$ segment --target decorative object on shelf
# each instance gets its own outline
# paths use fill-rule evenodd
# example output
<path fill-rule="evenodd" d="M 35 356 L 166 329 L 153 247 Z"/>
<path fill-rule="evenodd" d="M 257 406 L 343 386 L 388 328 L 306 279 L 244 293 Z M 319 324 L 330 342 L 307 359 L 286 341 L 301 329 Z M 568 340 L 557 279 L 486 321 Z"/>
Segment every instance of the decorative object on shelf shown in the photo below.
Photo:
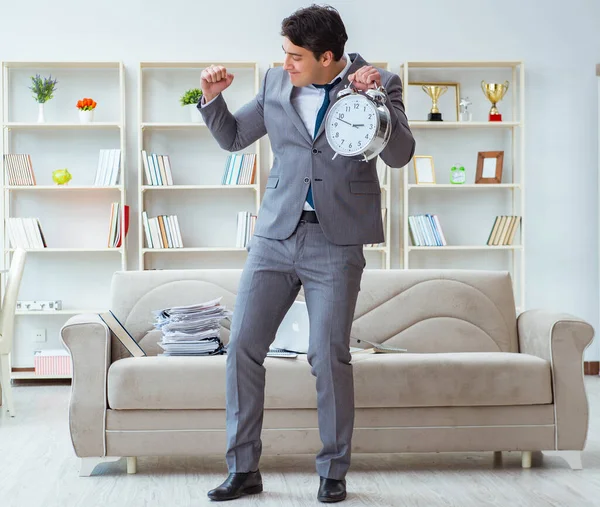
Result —
<path fill-rule="evenodd" d="M 438 108 L 438 101 L 441 95 L 442 95 L 448 90 L 448 86 L 430 85 L 422 85 L 422 88 L 432 100 L 432 106 L 428 115 L 428 121 L 443 121 L 442 115 Z"/>
<path fill-rule="evenodd" d="M 65 169 L 58 169 L 52 172 L 52 178 L 55 183 L 59 185 L 63 185 L 68 183 L 72 178 L 72 176 L 68 170 L 69 169 L 63 168 Z"/>
<path fill-rule="evenodd" d="M 62 300 L 18 300 L 16 306 L 16 310 L 25 311 L 57 311 L 62 310 Z"/>
<path fill-rule="evenodd" d="M 190 120 L 194 123 L 202 123 L 203 119 L 197 107 L 197 105 L 200 100 L 202 96 L 202 91 L 197 88 L 187 90 L 181 97 L 180 100 L 181 105 L 188 108 L 190 115 Z"/>
<path fill-rule="evenodd" d="M 391 114 L 385 103 L 387 97 L 384 88 L 380 86 L 364 91 L 358 90 L 351 81 L 349 84 L 337 93 L 336 100 L 328 112 L 323 123 L 328 143 L 334 151 L 333 159 L 340 155 L 361 160 L 366 162 L 380 154 L 389 141 L 391 134 Z"/>
<path fill-rule="evenodd" d="M 456 164 L 450 170 L 450 184 L 464 184 L 466 181 L 466 175 L 464 166 Z"/>
<path fill-rule="evenodd" d="M 443 81 L 445 82 L 411 81 L 408 86 L 408 98 L 406 105 L 407 117 L 411 121 L 459 121 L 459 112 L 460 84 L 456 82 Z M 437 94 L 436 100 L 432 97 L 433 92 Z M 425 116 L 425 111 L 429 112 Z M 439 113 L 439 117 L 434 113 Z M 436 117 L 441 119 L 436 120 Z"/>
<path fill-rule="evenodd" d="M 464 122 L 468 122 L 472 121 L 472 113 L 468 110 L 468 106 L 472 104 L 472 102 L 468 100 L 468 96 L 460 99 L 459 105 L 460 109 L 459 116 L 459 121 Z"/>
<path fill-rule="evenodd" d="M 93 120 L 94 111 L 96 107 L 97 103 L 93 99 L 89 98 L 85 98 L 78 101 L 76 106 L 79 110 L 79 115 L 80 123 L 84 124 L 91 123 Z"/>
<path fill-rule="evenodd" d="M 487 152 L 478 152 L 477 165 L 475 180 L 475 183 L 492 184 L 500 184 L 502 179 L 503 161 L 504 151 L 489 151 Z"/>
<path fill-rule="evenodd" d="M 435 184 L 436 182 L 433 158 L 432 156 L 420 156 L 415 155 L 413 158 L 413 162 L 415 175 L 415 179 L 417 184 Z"/>
<path fill-rule="evenodd" d="M 33 85 L 28 88 L 33 91 L 33 96 L 38 104 L 38 116 L 37 123 L 45 123 L 44 108 L 44 104 L 49 100 L 53 98 L 54 91 L 56 90 L 57 80 L 52 78 L 51 75 L 47 78 L 43 78 L 37 73 L 35 77 L 31 76 L 32 84 Z"/>
<path fill-rule="evenodd" d="M 503 98 L 507 91 L 510 83 L 506 80 L 503 84 L 499 83 L 487 83 L 482 79 L 481 84 L 482 90 L 484 94 L 492 104 L 489 114 L 489 121 L 502 121 L 502 116 L 495 105 Z"/>

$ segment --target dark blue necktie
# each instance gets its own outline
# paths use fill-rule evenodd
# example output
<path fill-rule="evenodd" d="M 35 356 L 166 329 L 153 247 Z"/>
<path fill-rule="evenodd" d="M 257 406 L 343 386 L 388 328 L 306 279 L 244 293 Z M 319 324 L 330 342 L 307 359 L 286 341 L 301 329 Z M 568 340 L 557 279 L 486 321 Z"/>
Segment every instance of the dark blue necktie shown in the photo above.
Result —
<path fill-rule="evenodd" d="M 317 88 L 321 88 L 325 90 L 325 95 L 324 100 L 316 118 L 315 127 L 314 131 L 313 138 L 316 138 L 318 132 L 327 110 L 330 103 L 330 99 L 329 94 L 330 90 L 334 87 L 341 81 L 341 77 L 337 77 L 332 83 L 323 85 L 314 84 L 313 86 Z M 306 199 L 310 206 L 314 208 L 313 198 L 312 193 L 312 188 L 310 185 Z"/>

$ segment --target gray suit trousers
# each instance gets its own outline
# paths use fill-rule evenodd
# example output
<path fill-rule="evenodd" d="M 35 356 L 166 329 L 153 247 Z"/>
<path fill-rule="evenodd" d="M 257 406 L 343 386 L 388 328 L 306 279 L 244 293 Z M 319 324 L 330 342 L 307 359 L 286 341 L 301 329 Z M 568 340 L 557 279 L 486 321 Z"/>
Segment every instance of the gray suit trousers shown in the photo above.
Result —
<path fill-rule="evenodd" d="M 308 359 L 312 373 L 316 378 L 319 432 L 323 446 L 316 458 L 316 470 L 321 477 L 343 480 L 350 465 L 351 444 L 354 422 L 354 388 L 349 339 L 362 274 L 366 264 L 362 245 L 337 245 L 327 240 L 319 224 L 301 221 L 290 238 L 279 240 L 253 235 L 248 248 L 248 256 L 241 277 L 232 319 L 231 332 L 227 355 L 226 416 L 227 443 L 226 460 L 230 473 L 256 471 L 262 450 L 261 434 L 263 419 L 265 380 L 264 360 L 278 328 L 303 285 L 310 322 L 310 333 Z"/>

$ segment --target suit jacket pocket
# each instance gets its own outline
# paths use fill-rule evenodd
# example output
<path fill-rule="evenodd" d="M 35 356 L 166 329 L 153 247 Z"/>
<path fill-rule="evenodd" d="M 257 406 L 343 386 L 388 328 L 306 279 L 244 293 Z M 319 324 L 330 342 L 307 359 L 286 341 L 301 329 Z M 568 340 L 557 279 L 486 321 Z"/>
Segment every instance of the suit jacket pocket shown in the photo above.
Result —
<path fill-rule="evenodd" d="M 266 185 L 266 188 L 276 188 L 278 184 L 279 178 L 280 177 L 268 177 Z"/>
<path fill-rule="evenodd" d="M 350 192 L 354 194 L 380 194 L 381 191 L 379 181 L 350 181 Z"/>

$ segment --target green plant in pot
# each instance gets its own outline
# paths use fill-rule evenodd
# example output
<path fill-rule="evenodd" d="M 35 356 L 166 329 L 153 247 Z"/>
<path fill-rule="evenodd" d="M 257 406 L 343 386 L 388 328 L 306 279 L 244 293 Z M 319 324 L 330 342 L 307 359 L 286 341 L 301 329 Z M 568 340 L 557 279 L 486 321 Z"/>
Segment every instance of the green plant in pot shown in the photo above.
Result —
<path fill-rule="evenodd" d="M 52 79 L 51 75 L 47 78 L 43 78 L 38 74 L 35 77 L 31 75 L 31 80 L 32 84 L 29 88 L 33 93 L 34 98 L 38 104 L 38 123 L 45 123 L 44 108 L 44 104 L 53 98 L 57 83 L 57 79 Z"/>
<path fill-rule="evenodd" d="M 197 88 L 188 89 L 180 98 L 180 102 L 183 107 L 187 107 L 190 113 L 190 118 L 193 123 L 202 123 L 203 121 L 202 117 L 199 110 L 197 109 L 197 105 L 200 100 L 202 96 L 202 91 Z"/>

